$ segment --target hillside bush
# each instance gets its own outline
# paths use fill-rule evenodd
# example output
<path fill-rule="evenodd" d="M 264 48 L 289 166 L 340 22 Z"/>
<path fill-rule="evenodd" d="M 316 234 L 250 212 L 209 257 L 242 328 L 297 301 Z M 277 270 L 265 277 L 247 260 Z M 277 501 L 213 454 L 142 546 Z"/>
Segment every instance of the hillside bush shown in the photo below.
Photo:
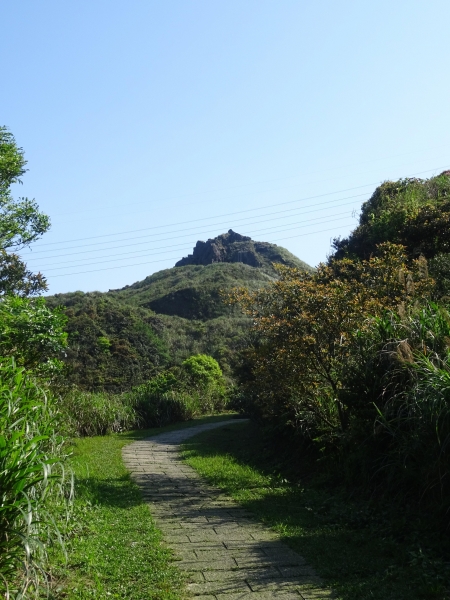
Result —
<path fill-rule="evenodd" d="M 75 292 L 67 295 L 58 295 L 46 299 L 48 306 L 55 308 L 64 304 L 67 321 L 66 329 L 68 344 L 64 358 L 66 366 L 66 381 L 80 389 L 91 392 L 107 392 L 118 394 L 144 382 L 158 373 L 169 361 L 167 346 L 158 333 L 161 326 L 157 317 L 150 311 L 122 303 L 113 298 L 96 292 L 90 293 Z"/>
<path fill-rule="evenodd" d="M 254 295 L 238 289 L 233 301 L 240 301 L 255 323 L 253 344 L 243 355 L 240 368 L 240 386 L 233 398 L 243 412 L 254 415 L 282 431 L 294 431 L 299 444 L 307 444 L 334 475 L 354 488 L 356 481 L 359 486 L 406 502 L 425 503 L 448 521 L 450 513 L 450 315 L 446 306 L 426 300 L 433 295 L 434 283 L 428 278 L 426 261 L 421 259 L 408 263 L 400 248 L 389 244 L 377 249 L 377 255 L 366 261 L 344 259 L 320 266 L 315 274 L 309 275 L 281 268 L 279 281 Z"/>
<path fill-rule="evenodd" d="M 367 259 L 376 252 L 379 244 L 387 242 L 403 245 L 409 258 L 417 257 L 422 253 L 428 260 L 438 254 L 450 252 L 450 171 L 446 171 L 427 180 L 411 178 L 385 182 L 377 188 L 370 199 L 363 204 L 358 225 L 348 238 L 334 240 L 334 258 L 355 257 Z"/>
<path fill-rule="evenodd" d="M 64 439 L 57 434 L 57 413 L 53 400 L 42 388 L 37 386 L 32 377 L 14 363 L 14 359 L 1 359 L 0 364 L 0 590 L 7 597 L 25 598 L 29 594 L 36 594 L 47 582 L 47 546 L 61 539 L 55 523 L 66 508 L 67 493 L 71 496 L 64 479 Z"/>
<path fill-rule="evenodd" d="M 145 383 L 136 387 L 124 396 L 140 417 L 144 427 L 162 426 L 172 422 L 188 420 L 198 415 L 219 412 L 225 408 L 227 400 L 225 381 L 218 363 L 213 358 L 206 355 L 194 355 L 184 361 L 181 367 L 175 368 L 161 372 L 157 376 Z"/>
<path fill-rule="evenodd" d="M 53 377 L 62 367 L 61 359 L 67 344 L 67 335 L 64 331 L 66 318 L 62 310 L 58 309 L 51 310 L 47 306 L 44 298 L 26 298 L 10 295 L 0 298 L 0 320 L 1 324 L 0 341 L 0 357 L 14 356 L 19 366 L 23 366 L 45 377 Z"/>

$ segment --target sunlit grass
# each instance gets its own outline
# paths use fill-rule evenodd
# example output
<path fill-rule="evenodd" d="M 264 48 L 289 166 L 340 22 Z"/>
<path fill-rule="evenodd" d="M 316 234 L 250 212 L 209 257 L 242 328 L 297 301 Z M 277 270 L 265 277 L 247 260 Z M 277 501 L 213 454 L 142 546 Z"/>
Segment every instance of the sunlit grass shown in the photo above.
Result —
<path fill-rule="evenodd" d="M 349 501 L 347 497 L 317 484 L 310 478 L 305 481 L 288 481 L 293 465 L 286 464 L 276 451 L 267 447 L 259 429 L 252 424 L 246 423 L 203 433 L 188 440 L 184 447 L 184 455 L 188 463 L 211 482 L 222 489 L 264 522 L 278 531 L 286 543 L 300 553 L 315 567 L 326 583 L 334 588 L 342 600 L 444 600 L 450 598 L 447 586 L 449 571 L 445 564 L 445 555 L 426 548 L 427 538 L 417 522 L 408 523 L 407 516 L 388 514 L 364 501 Z"/>
<path fill-rule="evenodd" d="M 139 489 L 131 480 L 122 462 L 121 451 L 123 446 L 135 440 L 159 433 L 223 419 L 223 416 L 203 418 L 165 428 L 139 431 L 101 437 L 83 438 L 76 441 L 72 461 L 75 477 L 74 527 L 67 545 L 68 562 L 64 565 L 61 557 L 60 566 L 54 574 L 54 597 L 71 600 L 106 599 L 116 598 L 138 600 L 174 600 L 183 597 L 183 578 L 171 561 L 171 552 L 161 541 L 161 535 L 155 526 L 147 506 L 143 501 Z"/>

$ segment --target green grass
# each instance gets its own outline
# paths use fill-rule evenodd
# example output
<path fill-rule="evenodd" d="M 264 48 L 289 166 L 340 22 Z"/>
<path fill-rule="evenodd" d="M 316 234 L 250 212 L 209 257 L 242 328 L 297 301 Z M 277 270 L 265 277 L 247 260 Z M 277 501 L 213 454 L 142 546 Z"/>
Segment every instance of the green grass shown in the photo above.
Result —
<path fill-rule="evenodd" d="M 60 565 L 53 574 L 54 597 L 70 600 L 110 599 L 115 598 L 135 600 L 174 600 L 183 597 L 183 577 L 171 562 L 171 552 L 161 542 L 161 535 L 155 526 L 147 506 L 142 499 L 139 489 L 131 480 L 122 462 L 121 450 L 124 445 L 151 435 L 224 419 L 230 416 L 203 418 L 158 429 L 145 430 L 101 437 L 83 438 L 76 441 L 73 457 L 71 461 L 75 476 L 74 524 L 66 547 L 68 559 L 65 565 L 59 556 Z"/>
<path fill-rule="evenodd" d="M 231 427 L 227 426 L 192 438 L 184 445 L 184 455 L 187 462 L 211 482 L 221 488 L 264 522 L 278 531 L 286 543 L 304 556 L 343 600 L 446 600 L 450 598 L 448 552 L 445 565 L 444 551 L 434 539 L 426 537 L 426 522 L 417 517 L 413 524 L 408 522 L 408 515 L 395 514 L 361 500 L 349 501 L 346 495 L 326 488 L 310 476 L 303 481 L 292 476 L 297 466 L 287 463 L 283 469 L 279 455 L 268 447 L 259 429 L 250 422 Z M 449 536 L 444 533 L 442 540 Z"/>

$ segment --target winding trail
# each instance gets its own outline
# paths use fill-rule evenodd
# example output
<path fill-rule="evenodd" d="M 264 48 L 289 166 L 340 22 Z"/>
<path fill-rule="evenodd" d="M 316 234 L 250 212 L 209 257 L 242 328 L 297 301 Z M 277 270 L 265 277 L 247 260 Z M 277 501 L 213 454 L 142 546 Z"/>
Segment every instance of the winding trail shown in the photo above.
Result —
<path fill-rule="evenodd" d="M 333 598 L 330 590 L 323 587 L 320 580 L 304 559 L 281 542 L 277 534 L 254 519 L 251 514 L 217 489 L 209 485 L 190 467 L 183 462 L 179 454 L 179 446 L 185 440 L 198 433 L 227 425 L 237 424 L 236 420 L 227 420 L 160 434 L 142 441 L 135 442 L 123 448 L 123 459 L 133 478 L 140 487 L 157 525 L 163 533 L 164 542 L 175 551 L 178 567 L 188 573 L 188 590 L 200 600 L 267 600 L 275 597 L 284 600 L 313 600 Z"/>

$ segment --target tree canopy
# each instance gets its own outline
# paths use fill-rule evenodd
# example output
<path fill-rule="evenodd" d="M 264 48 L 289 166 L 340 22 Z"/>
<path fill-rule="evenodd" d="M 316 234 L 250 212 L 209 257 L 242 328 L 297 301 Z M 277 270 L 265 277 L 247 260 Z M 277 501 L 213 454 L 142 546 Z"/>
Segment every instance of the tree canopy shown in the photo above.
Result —
<path fill-rule="evenodd" d="M 26 171 L 27 162 L 24 157 L 23 149 L 18 146 L 12 133 L 5 126 L 0 126 L 0 295 L 14 293 L 23 296 L 31 296 L 48 288 L 45 279 L 40 273 L 34 274 L 28 270 L 25 264 L 16 253 L 41 237 L 50 228 L 50 221 L 48 216 L 40 212 L 36 202 L 24 197 L 17 199 L 13 198 L 11 186 L 21 182 L 21 178 Z"/>

